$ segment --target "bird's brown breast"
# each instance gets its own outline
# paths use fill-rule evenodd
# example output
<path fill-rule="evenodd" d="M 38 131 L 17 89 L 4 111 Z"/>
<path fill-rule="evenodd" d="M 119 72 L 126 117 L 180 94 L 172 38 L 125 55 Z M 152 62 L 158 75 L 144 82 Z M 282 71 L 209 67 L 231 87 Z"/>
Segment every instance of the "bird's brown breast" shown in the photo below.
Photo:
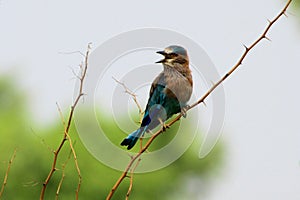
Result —
<path fill-rule="evenodd" d="M 167 95 L 173 96 L 177 98 L 179 102 L 183 104 L 187 102 L 190 98 L 192 93 L 192 78 L 191 76 L 187 77 L 177 71 L 173 69 L 169 70 L 166 72 L 165 70 L 165 76 L 166 86 L 165 91 Z"/>

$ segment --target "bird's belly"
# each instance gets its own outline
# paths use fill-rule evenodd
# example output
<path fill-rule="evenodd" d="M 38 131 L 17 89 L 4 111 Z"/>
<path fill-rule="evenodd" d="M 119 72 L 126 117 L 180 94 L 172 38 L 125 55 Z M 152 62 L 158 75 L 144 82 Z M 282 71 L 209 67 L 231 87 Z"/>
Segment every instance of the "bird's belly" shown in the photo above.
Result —
<path fill-rule="evenodd" d="M 165 88 L 167 96 L 177 98 L 180 104 L 184 104 L 190 99 L 192 92 L 192 87 L 188 80 L 186 79 L 180 78 L 182 79 L 173 79 L 172 81 L 168 82 L 167 87 Z"/>

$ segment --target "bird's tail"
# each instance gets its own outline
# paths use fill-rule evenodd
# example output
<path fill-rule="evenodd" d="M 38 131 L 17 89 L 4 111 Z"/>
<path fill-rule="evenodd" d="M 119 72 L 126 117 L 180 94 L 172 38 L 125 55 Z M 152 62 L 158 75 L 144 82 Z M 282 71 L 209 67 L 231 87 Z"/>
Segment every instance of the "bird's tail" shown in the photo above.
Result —
<path fill-rule="evenodd" d="M 145 127 L 140 127 L 140 128 L 133 132 L 124 139 L 121 144 L 123 146 L 127 146 L 128 151 L 129 150 L 135 145 L 137 141 L 145 132 L 147 128 L 147 126 L 143 126 Z"/>

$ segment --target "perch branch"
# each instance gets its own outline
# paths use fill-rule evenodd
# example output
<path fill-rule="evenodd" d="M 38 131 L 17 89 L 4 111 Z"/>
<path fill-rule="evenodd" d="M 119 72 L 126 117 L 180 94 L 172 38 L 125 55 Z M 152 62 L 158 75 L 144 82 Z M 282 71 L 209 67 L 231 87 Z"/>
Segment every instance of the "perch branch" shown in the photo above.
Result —
<path fill-rule="evenodd" d="M 268 39 L 267 36 L 266 36 L 273 24 L 283 15 L 284 15 L 292 0 L 289 0 L 279 14 L 271 21 L 269 21 L 269 23 L 262 34 L 258 37 L 258 39 L 253 42 L 249 47 L 245 46 L 245 51 L 238 60 L 236 64 L 217 82 L 197 101 L 188 108 L 187 111 L 204 102 L 207 97 L 222 83 L 240 66 L 245 58 L 248 54 L 260 41 L 264 39 Z M 159 135 L 164 131 L 163 127 L 155 133 L 147 142 L 143 148 L 133 157 L 132 158 L 122 174 L 116 182 L 115 184 L 106 198 L 106 200 L 110 200 L 115 192 L 116 190 L 127 175 L 130 169 L 133 164 L 147 149 L 158 135 Z M 169 127 L 179 120 L 180 119 L 182 115 L 178 114 L 176 118 L 175 118 L 166 125 L 169 126 Z"/>

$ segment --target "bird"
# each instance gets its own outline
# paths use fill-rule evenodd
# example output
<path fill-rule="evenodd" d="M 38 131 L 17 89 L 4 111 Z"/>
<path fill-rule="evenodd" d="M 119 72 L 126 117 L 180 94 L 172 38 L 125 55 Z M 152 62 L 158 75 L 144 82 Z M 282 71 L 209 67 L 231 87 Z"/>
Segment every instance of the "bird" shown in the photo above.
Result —
<path fill-rule="evenodd" d="M 189 67 L 189 59 L 186 48 L 176 45 L 171 45 L 160 51 L 155 52 L 164 56 L 164 58 L 156 62 L 163 64 L 163 70 L 154 80 L 151 87 L 148 100 L 140 126 L 137 130 L 128 135 L 121 143 L 122 146 L 127 146 L 128 151 L 136 144 L 137 140 L 145 134 L 159 125 L 162 125 L 164 129 L 168 128 L 163 123 L 175 114 L 180 113 L 186 118 L 186 112 L 189 107 L 187 103 L 192 95 L 193 85 L 192 73 Z"/>

